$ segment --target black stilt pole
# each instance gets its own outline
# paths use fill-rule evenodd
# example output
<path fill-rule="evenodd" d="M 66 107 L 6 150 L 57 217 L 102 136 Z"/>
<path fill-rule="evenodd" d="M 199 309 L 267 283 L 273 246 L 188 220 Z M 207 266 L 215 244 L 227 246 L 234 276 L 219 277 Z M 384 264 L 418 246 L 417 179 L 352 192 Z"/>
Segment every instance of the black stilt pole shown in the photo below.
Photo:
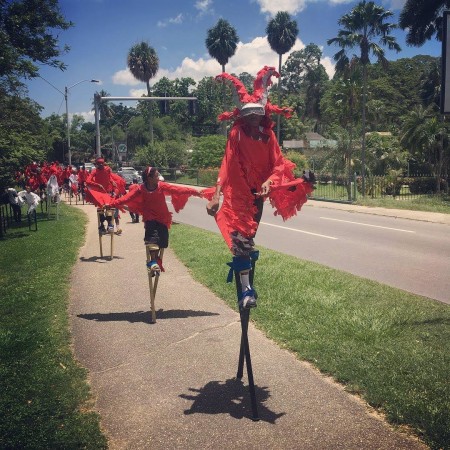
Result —
<path fill-rule="evenodd" d="M 249 343 L 248 338 L 248 328 L 250 313 L 250 309 L 240 309 L 241 327 L 242 332 L 241 339 L 239 359 L 238 368 L 236 378 L 241 379 L 243 375 L 244 356 L 247 368 L 247 372 L 252 411 L 252 421 L 260 421 L 258 413 L 255 388 L 253 376 Z M 235 276 L 237 293 L 238 299 L 241 293 L 241 286 L 239 273 L 235 271 Z M 254 263 L 252 263 L 253 269 L 254 267 Z"/>

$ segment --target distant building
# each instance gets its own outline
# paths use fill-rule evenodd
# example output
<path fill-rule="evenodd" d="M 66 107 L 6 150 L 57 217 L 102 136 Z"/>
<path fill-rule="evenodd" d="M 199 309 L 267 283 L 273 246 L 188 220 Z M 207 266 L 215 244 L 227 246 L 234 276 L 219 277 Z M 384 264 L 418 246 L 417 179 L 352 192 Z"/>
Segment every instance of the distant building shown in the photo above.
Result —
<path fill-rule="evenodd" d="M 315 132 L 309 132 L 305 133 L 305 139 L 295 140 L 287 140 L 283 141 L 283 149 L 288 150 L 298 150 L 307 157 L 320 156 L 328 149 L 337 147 L 337 141 L 325 138 L 321 135 Z"/>

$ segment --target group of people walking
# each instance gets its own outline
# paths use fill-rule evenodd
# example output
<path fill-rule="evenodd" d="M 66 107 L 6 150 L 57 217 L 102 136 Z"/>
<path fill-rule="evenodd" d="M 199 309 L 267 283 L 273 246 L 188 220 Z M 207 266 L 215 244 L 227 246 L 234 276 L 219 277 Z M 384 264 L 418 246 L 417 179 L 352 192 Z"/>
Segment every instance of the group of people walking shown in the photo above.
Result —
<path fill-rule="evenodd" d="M 168 209 L 165 197 L 171 195 L 171 202 L 176 212 L 180 211 L 192 195 L 209 200 L 206 206 L 207 213 L 214 217 L 226 243 L 234 258 L 228 265 L 239 275 L 242 289 L 238 304 L 242 308 L 256 307 L 256 296 L 251 281 L 250 272 L 254 263 L 255 246 L 254 240 L 262 214 L 264 202 L 267 198 L 275 210 L 275 215 L 281 215 L 284 220 L 295 215 L 306 201 L 313 188 L 313 175 L 305 173 L 303 177 L 295 178 L 293 171 L 296 165 L 283 156 L 272 128 L 271 114 L 282 114 L 288 118 L 292 110 L 273 105 L 268 101 L 267 90 L 273 76 L 279 76 L 273 67 L 264 67 L 256 76 L 253 93 L 249 94 L 241 81 L 225 72 L 216 78 L 227 83 L 235 90 L 236 110 L 219 115 L 220 120 L 235 120 L 230 131 L 216 186 L 202 190 L 163 182 L 156 167 L 147 167 L 143 173 L 143 183 L 122 196 L 111 196 L 109 193 L 114 182 L 112 174 L 101 158 L 96 161 L 99 173 L 94 175 L 95 180 L 105 179 L 96 186 L 88 181 L 88 197 L 97 207 L 127 208 L 131 214 L 140 214 L 145 226 L 144 240 L 146 244 L 154 244 L 161 248 L 167 248 L 169 240 L 169 229 L 172 222 L 172 214 Z"/>
<path fill-rule="evenodd" d="M 254 264 L 255 247 L 254 240 L 261 218 L 265 200 L 269 200 L 275 215 L 279 215 L 285 220 L 295 215 L 306 201 L 313 189 L 314 177 L 306 173 L 297 179 L 294 175 L 295 165 L 283 156 L 273 130 L 272 114 L 281 114 L 288 118 L 292 111 L 269 103 L 267 90 L 273 76 L 280 77 L 274 68 L 265 66 L 255 77 L 253 93 L 249 94 L 241 81 L 232 75 L 225 73 L 220 74 L 217 79 L 228 84 L 234 92 L 236 107 L 233 111 L 221 113 L 218 120 L 233 120 L 226 146 L 216 185 L 203 190 L 164 182 L 156 167 L 148 167 L 143 171 L 143 184 L 133 183 L 127 193 L 124 179 L 113 172 L 102 157 L 96 158 L 94 170 L 89 174 L 79 170 L 76 181 L 71 168 L 62 169 L 56 162 L 49 165 L 27 167 L 26 194 L 19 193 L 18 198 L 24 197 L 29 201 L 36 201 L 32 190 L 45 188 L 48 175 L 53 175 L 63 183 L 67 182 L 84 186 L 86 200 L 99 208 L 114 208 L 118 219 L 118 211 L 128 210 L 134 222 L 138 222 L 141 216 L 144 224 L 144 240 L 146 244 L 152 244 L 162 249 L 168 247 L 172 214 L 167 206 L 166 197 L 170 196 L 174 211 L 178 212 L 184 207 L 191 196 L 207 199 L 206 213 L 214 217 L 226 243 L 232 254 L 232 261 L 228 264 L 235 273 L 239 275 L 242 291 L 239 297 L 239 308 L 251 308 L 256 306 L 256 294 L 251 282 L 250 272 Z M 99 226 L 99 233 L 107 233 L 114 229 L 111 215 L 103 214 Z M 14 207 L 18 215 L 20 208 Z"/>

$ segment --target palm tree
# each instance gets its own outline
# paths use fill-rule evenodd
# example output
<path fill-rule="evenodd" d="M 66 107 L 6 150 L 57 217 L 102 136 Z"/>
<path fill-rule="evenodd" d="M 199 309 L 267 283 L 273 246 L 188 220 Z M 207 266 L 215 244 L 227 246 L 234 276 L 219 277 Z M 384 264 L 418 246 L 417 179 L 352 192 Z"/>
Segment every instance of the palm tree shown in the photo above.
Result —
<path fill-rule="evenodd" d="M 269 21 L 266 30 L 268 41 L 272 50 L 276 52 L 279 56 L 279 70 L 280 78 L 278 81 L 278 102 L 281 107 L 281 79 L 282 55 L 290 51 L 294 45 L 299 31 L 295 20 L 291 20 L 290 16 L 287 12 L 279 11 L 274 18 Z M 280 141 L 280 115 L 277 115 L 277 140 Z"/>
<path fill-rule="evenodd" d="M 148 97 L 151 97 L 150 81 L 156 74 L 159 68 L 159 59 L 154 49 L 146 42 L 142 42 L 133 46 L 128 53 L 127 62 L 128 67 L 134 77 L 138 80 L 146 83 Z M 149 110 L 150 134 L 150 144 L 153 144 L 153 102 L 151 100 Z"/>
<path fill-rule="evenodd" d="M 396 50 L 398 53 L 401 49 L 394 37 L 389 34 L 397 25 L 384 22 L 394 14 L 371 1 L 367 2 L 363 0 L 354 7 L 351 11 L 340 18 L 338 22 L 344 28 L 338 31 L 338 36 L 327 41 L 328 45 L 337 44 L 342 49 L 333 56 L 336 63 L 336 70 L 339 74 L 344 68 L 348 66 L 349 58 L 346 53 L 347 50 L 351 50 L 356 47 L 360 49 L 360 55 L 357 59 L 363 68 L 362 125 L 361 165 L 362 185 L 363 196 L 365 192 L 365 154 L 366 114 L 367 82 L 367 65 L 370 64 L 370 54 L 374 55 L 380 63 L 386 65 L 387 63 L 384 50 L 381 46 L 386 46 L 391 50 Z M 379 38 L 378 44 L 372 39 Z"/>
<path fill-rule="evenodd" d="M 205 43 L 210 56 L 218 61 L 222 68 L 222 72 L 225 72 L 225 66 L 229 60 L 235 53 L 239 39 L 236 31 L 229 23 L 229 22 L 220 18 L 215 27 L 210 28 L 207 32 L 207 36 Z"/>
<path fill-rule="evenodd" d="M 231 26 L 229 22 L 220 18 L 215 27 L 210 28 L 207 32 L 207 36 L 205 43 L 210 56 L 218 61 L 222 68 L 222 73 L 225 73 L 225 66 L 229 60 L 235 53 L 239 39 L 236 30 Z M 225 106 L 225 85 L 223 84 L 222 86 L 223 106 Z M 226 125 L 223 121 L 221 127 L 223 135 L 226 135 Z"/>
<path fill-rule="evenodd" d="M 402 29 L 408 29 L 406 39 L 407 45 L 419 46 L 423 45 L 426 40 L 431 40 L 434 34 L 440 40 L 442 40 L 442 32 L 443 22 L 442 18 L 444 9 L 450 9 L 450 0 L 407 0 L 400 15 L 399 24 Z"/>
<path fill-rule="evenodd" d="M 436 186 L 437 192 L 440 192 L 440 183 L 446 158 L 444 149 L 448 148 L 449 132 L 442 117 L 439 119 L 435 111 L 434 105 L 430 105 L 427 109 L 420 107 L 408 113 L 403 124 L 402 131 L 401 142 L 413 155 L 426 162 L 431 166 L 436 179 Z"/>
<path fill-rule="evenodd" d="M 107 123 L 109 119 L 111 119 L 114 115 L 114 111 L 110 104 L 107 102 L 100 102 L 99 105 L 99 119 L 101 123 Z M 101 97 L 107 97 L 111 95 L 107 92 L 108 91 L 103 90 L 102 90 L 96 94 Z M 94 103 L 93 101 L 93 105 L 94 107 Z"/>

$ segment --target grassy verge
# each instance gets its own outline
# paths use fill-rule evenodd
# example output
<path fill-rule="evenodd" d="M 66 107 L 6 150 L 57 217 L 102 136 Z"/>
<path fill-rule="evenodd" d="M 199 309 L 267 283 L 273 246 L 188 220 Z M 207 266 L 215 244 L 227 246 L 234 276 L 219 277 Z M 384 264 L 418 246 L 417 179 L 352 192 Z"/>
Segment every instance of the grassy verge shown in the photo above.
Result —
<path fill-rule="evenodd" d="M 450 448 L 450 387 L 449 378 L 450 356 L 450 310 L 449 306 L 393 288 L 316 264 L 264 249 L 256 266 L 255 279 L 260 301 L 252 317 L 256 325 L 280 345 L 293 351 L 302 359 L 312 362 L 319 369 L 345 385 L 348 391 L 360 395 L 370 404 L 383 412 L 392 424 L 409 426 L 432 448 Z M 194 277 L 235 308 L 236 302 L 234 286 L 225 282 L 230 255 L 219 235 L 181 224 L 171 228 L 171 246 L 184 264 L 191 270 Z"/>
<path fill-rule="evenodd" d="M 375 199 L 359 197 L 355 204 L 364 206 L 375 207 L 381 207 L 393 209 L 401 209 L 412 210 L 450 214 L 450 196 L 443 195 L 441 196 L 425 196 L 413 199 L 395 199 L 391 197 L 386 197 L 378 199 Z"/>
<path fill-rule="evenodd" d="M 99 449 L 106 448 L 106 440 L 100 430 L 98 416 L 90 410 L 90 395 L 85 372 L 72 358 L 67 309 L 69 290 L 69 276 L 83 239 L 86 219 L 81 211 L 61 205 L 60 220 L 46 220 L 38 212 L 38 232 L 28 231 L 28 227 L 10 228 L 5 238 L 0 241 L 0 377 L 2 385 L 0 400 L 0 448 L 43 449 Z"/>

